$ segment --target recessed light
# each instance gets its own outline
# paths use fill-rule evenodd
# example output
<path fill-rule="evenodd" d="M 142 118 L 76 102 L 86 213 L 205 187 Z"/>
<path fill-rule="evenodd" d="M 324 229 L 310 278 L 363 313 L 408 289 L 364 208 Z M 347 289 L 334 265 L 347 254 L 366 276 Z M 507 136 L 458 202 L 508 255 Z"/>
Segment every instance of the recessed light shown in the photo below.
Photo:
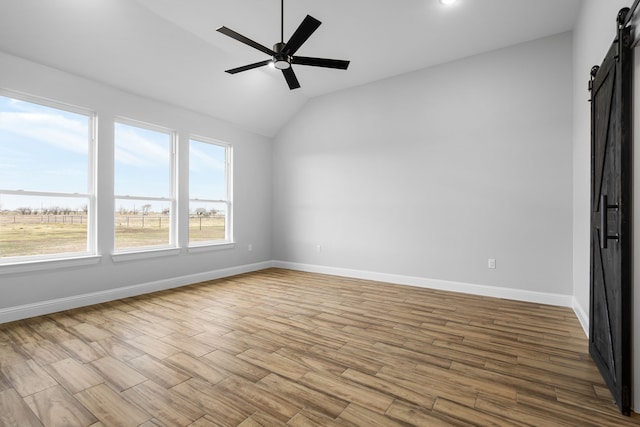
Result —
<path fill-rule="evenodd" d="M 456 0 L 440 0 L 440 2 L 444 5 L 450 5 L 456 2 Z"/>

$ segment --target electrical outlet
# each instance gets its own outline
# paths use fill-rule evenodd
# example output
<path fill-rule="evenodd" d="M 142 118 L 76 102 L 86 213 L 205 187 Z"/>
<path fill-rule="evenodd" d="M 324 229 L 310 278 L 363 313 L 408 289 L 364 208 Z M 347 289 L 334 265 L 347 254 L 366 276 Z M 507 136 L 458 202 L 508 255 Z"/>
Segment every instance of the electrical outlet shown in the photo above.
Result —
<path fill-rule="evenodd" d="M 247 248 L 250 253 L 253 249 L 253 245 L 250 243 Z"/>
<path fill-rule="evenodd" d="M 488 268 L 491 269 L 496 269 L 496 259 L 488 259 Z"/>

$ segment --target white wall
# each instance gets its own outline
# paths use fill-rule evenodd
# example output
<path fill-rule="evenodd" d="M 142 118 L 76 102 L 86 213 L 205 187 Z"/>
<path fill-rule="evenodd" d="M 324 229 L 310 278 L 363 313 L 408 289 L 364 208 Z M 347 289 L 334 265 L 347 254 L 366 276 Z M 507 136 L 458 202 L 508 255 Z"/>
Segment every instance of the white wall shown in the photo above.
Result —
<path fill-rule="evenodd" d="M 583 317 L 582 321 L 588 331 L 589 301 L 590 286 L 589 281 L 590 158 L 590 106 L 588 100 L 587 84 L 591 67 L 601 63 L 616 35 L 616 16 L 621 8 L 630 6 L 632 2 L 628 0 L 584 0 L 574 31 L 574 136 L 573 159 L 574 177 L 573 224 L 573 285 L 575 298 Z M 640 265 L 640 202 L 640 174 L 637 169 L 640 164 L 640 149 L 634 148 L 634 224 L 634 266 Z M 634 408 L 640 408 L 640 342 L 640 310 L 634 309 Z M 636 62 L 634 74 L 635 86 L 634 125 L 640 124 L 640 53 L 636 47 Z M 634 308 L 640 307 L 640 268 L 634 268 Z M 635 148 L 640 142 L 640 133 L 636 128 L 635 135 Z"/>
<path fill-rule="evenodd" d="M 572 37 L 567 33 L 488 53 L 324 96 L 311 100 L 274 140 L 274 258 L 285 262 L 441 280 L 571 296 L 571 167 Z M 487 258 L 497 259 L 497 270 L 487 269 Z"/>
<path fill-rule="evenodd" d="M 238 272 L 271 260 L 271 145 L 268 139 L 242 130 L 222 121 L 157 102 L 127 94 L 118 90 L 12 56 L 0 53 L 0 88 L 23 92 L 87 108 L 97 112 L 99 124 L 98 147 L 101 162 L 98 166 L 99 183 L 98 214 L 101 218 L 113 218 L 113 120 L 115 116 L 126 117 L 178 130 L 180 140 L 186 142 L 190 133 L 217 139 L 233 144 L 234 164 L 234 224 L 236 247 L 232 249 L 192 254 L 183 249 L 179 255 L 144 260 L 113 263 L 110 255 L 113 243 L 113 227 L 109 221 L 102 221 L 98 235 L 101 260 L 97 265 L 6 274 L 0 269 L 0 322 L 50 309 L 59 309 L 65 303 L 48 305 L 47 301 L 63 299 L 70 305 L 87 304 L 95 300 L 78 297 L 90 293 L 97 293 L 97 299 L 121 296 L 118 290 L 128 286 L 148 285 L 124 292 L 128 293 L 184 284 L 199 278 L 214 277 L 222 272 Z M 186 158 L 182 155 L 178 170 L 183 188 L 188 174 Z M 186 154 L 188 148 L 183 143 L 181 154 Z M 253 244 L 253 251 L 248 251 L 248 243 Z"/>

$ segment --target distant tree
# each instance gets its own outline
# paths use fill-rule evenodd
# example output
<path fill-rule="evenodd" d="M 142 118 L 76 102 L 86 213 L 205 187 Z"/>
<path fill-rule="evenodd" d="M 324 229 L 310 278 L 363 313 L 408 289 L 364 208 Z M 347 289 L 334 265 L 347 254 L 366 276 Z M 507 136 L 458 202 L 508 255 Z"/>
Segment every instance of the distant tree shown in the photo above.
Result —
<path fill-rule="evenodd" d="M 152 206 L 151 204 L 146 204 L 142 206 L 142 215 L 148 215 L 149 211 Z"/>
<path fill-rule="evenodd" d="M 33 212 L 32 208 L 28 207 L 20 207 L 16 209 L 17 212 L 23 215 L 29 215 Z"/>
<path fill-rule="evenodd" d="M 85 215 L 88 214 L 88 206 L 89 205 L 85 204 L 81 206 L 81 209 L 82 211 Z"/>
<path fill-rule="evenodd" d="M 165 215 L 169 215 L 170 213 L 170 208 L 165 208 L 162 210 L 162 214 Z"/>
<path fill-rule="evenodd" d="M 199 216 L 205 216 L 207 215 L 207 211 L 206 209 L 201 207 L 202 208 L 196 208 L 195 211 L 196 215 Z"/>
<path fill-rule="evenodd" d="M 52 206 L 47 209 L 47 214 L 52 215 L 57 215 L 61 214 L 62 209 L 58 206 Z"/>
<path fill-rule="evenodd" d="M 209 212 L 209 213 L 211 216 L 215 216 L 218 212 L 219 211 L 215 209 L 211 209 Z"/>

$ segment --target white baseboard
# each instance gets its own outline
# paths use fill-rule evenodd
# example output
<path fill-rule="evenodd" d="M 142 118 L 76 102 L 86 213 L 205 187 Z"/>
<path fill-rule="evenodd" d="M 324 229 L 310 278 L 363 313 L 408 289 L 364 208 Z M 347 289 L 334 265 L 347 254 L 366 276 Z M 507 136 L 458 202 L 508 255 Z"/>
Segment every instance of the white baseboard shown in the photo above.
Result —
<path fill-rule="evenodd" d="M 572 307 L 587 337 L 589 336 L 589 317 L 584 309 L 578 302 L 574 297 Z"/>
<path fill-rule="evenodd" d="M 475 284 L 417 277 L 340 268 L 280 261 L 275 260 L 272 265 L 275 267 L 301 271 L 325 274 L 370 280 L 433 289 L 506 299 L 565 307 L 574 307 L 574 298 L 570 295 L 555 294 Z"/>
<path fill-rule="evenodd" d="M 57 312 L 100 303 L 178 287 L 210 280 L 232 276 L 268 268 L 272 266 L 272 261 L 238 266 L 189 275 L 166 279 L 129 286 L 46 301 L 0 309 L 0 323 L 4 323 Z"/>
<path fill-rule="evenodd" d="M 27 318 L 90 305 L 178 287 L 210 280 L 232 276 L 273 267 L 316 273 L 355 278 L 455 292 L 573 308 L 584 330 L 588 334 L 588 317 L 582 308 L 571 295 L 564 295 L 450 281 L 367 271 L 281 261 L 266 261 L 260 263 L 244 265 L 150 282 L 118 288 L 18 306 L 0 309 L 0 323 L 4 323 Z"/>

